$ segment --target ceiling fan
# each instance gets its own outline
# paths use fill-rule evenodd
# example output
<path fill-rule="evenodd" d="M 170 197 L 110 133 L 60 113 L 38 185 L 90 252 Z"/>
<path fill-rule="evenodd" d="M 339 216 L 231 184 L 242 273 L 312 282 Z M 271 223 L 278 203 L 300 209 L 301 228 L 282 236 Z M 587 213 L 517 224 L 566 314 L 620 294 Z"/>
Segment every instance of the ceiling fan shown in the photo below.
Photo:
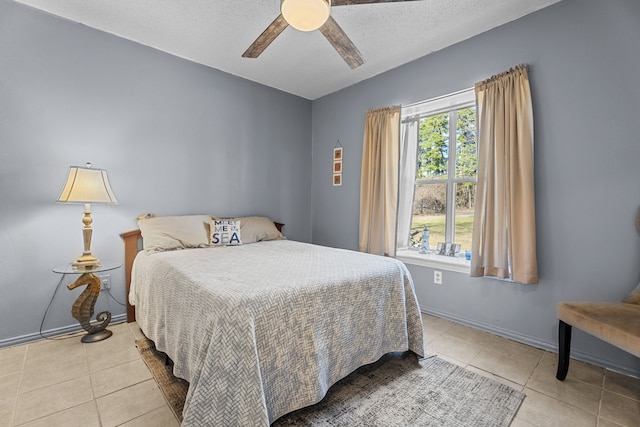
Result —
<path fill-rule="evenodd" d="M 330 14 L 330 7 L 337 6 L 358 5 L 417 0 L 281 0 L 281 13 L 250 46 L 241 56 L 247 58 L 257 58 L 286 27 L 290 25 L 301 31 L 312 31 L 318 29 L 332 45 L 348 65 L 353 69 L 362 65 L 365 61 L 358 49 Z"/>

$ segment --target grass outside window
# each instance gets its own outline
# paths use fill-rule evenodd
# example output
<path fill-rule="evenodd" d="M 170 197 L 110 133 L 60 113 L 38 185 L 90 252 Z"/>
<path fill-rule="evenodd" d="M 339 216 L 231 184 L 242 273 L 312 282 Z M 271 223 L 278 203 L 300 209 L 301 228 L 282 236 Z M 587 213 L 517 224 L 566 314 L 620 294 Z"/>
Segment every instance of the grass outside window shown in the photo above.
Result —
<path fill-rule="evenodd" d="M 410 237 L 410 247 L 420 248 L 421 244 L 421 240 L 424 227 L 428 227 L 430 238 L 430 249 L 435 250 L 438 242 L 446 242 L 445 235 L 445 215 L 414 215 L 411 226 Z M 461 245 L 461 252 L 471 249 L 471 244 L 473 224 L 473 211 L 469 212 L 460 211 L 456 214 L 455 223 L 455 231 L 456 241 L 451 243 L 456 243 Z"/>

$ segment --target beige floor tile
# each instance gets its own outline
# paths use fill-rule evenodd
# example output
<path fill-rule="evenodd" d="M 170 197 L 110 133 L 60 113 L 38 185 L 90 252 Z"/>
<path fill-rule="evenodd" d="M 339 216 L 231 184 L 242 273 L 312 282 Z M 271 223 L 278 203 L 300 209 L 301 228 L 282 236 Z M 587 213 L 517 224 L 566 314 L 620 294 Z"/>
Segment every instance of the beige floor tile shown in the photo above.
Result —
<path fill-rule="evenodd" d="M 524 385 L 535 369 L 540 361 L 544 352 L 541 350 L 501 337 L 495 337 L 482 351 L 471 360 L 469 364 L 478 368 L 519 384 Z"/>
<path fill-rule="evenodd" d="M 474 358 L 477 355 L 482 351 L 484 346 L 465 339 L 447 334 L 442 334 L 427 345 L 434 352 L 439 355 L 449 356 L 466 364 L 470 363 Z"/>
<path fill-rule="evenodd" d="M 128 324 L 130 329 L 134 336 L 135 340 L 145 339 L 146 338 L 144 334 L 137 323 L 133 322 Z"/>
<path fill-rule="evenodd" d="M 482 351 L 472 359 L 469 365 L 494 374 L 498 376 L 524 386 L 537 365 L 537 360 L 530 358 L 517 359 L 507 354 L 501 354 L 489 351 Z"/>
<path fill-rule="evenodd" d="M 130 331 L 129 323 L 125 321 L 120 321 L 116 323 L 111 323 L 108 328 L 112 330 L 115 333 L 120 331 L 121 330 L 123 331 L 128 330 Z"/>
<path fill-rule="evenodd" d="M 109 339 L 118 338 L 124 338 L 133 340 L 135 337 L 129 325 L 125 322 L 115 324 L 111 324 L 108 328 L 114 333 Z"/>
<path fill-rule="evenodd" d="M 15 398 L 17 395 L 20 382 L 22 374 L 20 373 L 13 374 L 7 375 L 0 377 L 0 400 L 4 399 Z"/>
<path fill-rule="evenodd" d="M 536 427 L 535 425 L 528 422 L 516 416 L 512 422 L 509 427 Z"/>
<path fill-rule="evenodd" d="M 428 357 L 437 356 L 444 356 L 442 355 L 438 355 L 432 348 L 430 344 L 426 344 L 425 342 L 425 354 L 424 356 L 428 358 Z"/>
<path fill-rule="evenodd" d="M 441 333 L 446 331 L 453 326 L 457 324 L 446 319 L 437 317 L 422 313 L 422 319 L 423 325 L 429 328 L 429 329 L 437 331 Z"/>
<path fill-rule="evenodd" d="M 623 425 L 619 424 L 601 417 L 599 417 L 598 420 L 598 427 L 624 427 Z"/>
<path fill-rule="evenodd" d="M 132 361 L 140 358 L 138 351 L 132 339 L 129 343 L 124 343 L 118 347 L 118 346 L 111 347 L 103 352 L 97 352 L 94 354 L 88 356 L 89 371 L 93 373 Z"/>
<path fill-rule="evenodd" d="M 464 326 L 456 325 L 446 332 L 448 336 L 449 335 L 454 336 L 467 341 L 474 344 L 483 349 L 491 347 L 494 340 L 499 339 L 496 336 L 482 331 Z"/>
<path fill-rule="evenodd" d="M 166 405 L 155 410 L 123 424 L 119 427 L 146 427 L 150 426 L 159 427 L 177 427 L 180 425 L 168 406 Z"/>
<path fill-rule="evenodd" d="M 446 332 L 446 334 L 452 336 L 471 342 L 478 345 L 485 346 L 489 345 L 492 341 L 496 339 L 496 336 L 480 330 L 457 324 L 453 324 Z"/>
<path fill-rule="evenodd" d="M 516 417 L 537 427 L 596 427 L 596 416 L 580 409 L 562 402 L 527 388 L 524 392 L 527 396 L 518 411 Z"/>
<path fill-rule="evenodd" d="M 19 426 L 21 427 L 100 427 L 100 423 L 96 406 L 95 401 L 91 401 L 56 413 Z"/>
<path fill-rule="evenodd" d="M 527 382 L 526 387 L 535 390 L 548 396 L 577 407 L 593 414 L 598 414 L 604 373 L 604 369 L 575 360 L 571 360 L 569 373 L 563 382 L 556 379 L 557 367 L 557 354 L 545 351 L 540 362 Z"/>
<path fill-rule="evenodd" d="M 131 427 L 162 426 L 179 426 L 177 422 L 140 357 L 134 343 L 143 336 L 137 323 L 109 325 L 114 335 L 103 342 L 83 344 L 80 339 L 84 331 L 62 340 L 46 340 L 0 350 L 0 426 L 14 427 L 25 422 L 22 426 L 122 426 Z M 557 354 L 540 350 L 446 320 L 423 314 L 427 354 L 436 354 L 443 359 L 522 391 L 528 394 L 510 427 L 557 426 L 640 427 L 640 380 L 625 376 L 572 359 L 567 379 L 563 382 L 556 381 Z M 83 358 L 90 373 L 69 381 L 51 385 L 47 383 L 68 377 L 64 370 L 75 371 Z M 600 394 L 598 414 L 593 407 L 597 389 Z M 34 372 L 40 372 L 42 377 L 36 381 Z"/>
<path fill-rule="evenodd" d="M 597 415 L 598 413 L 601 395 L 601 388 L 590 384 L 585 383 L 569 378 L 562 381 L 557 380 L 554 375 L 543 379 L 531 378 L 527 381 L 526 387 L 568 404 L 575 406 L 592 414 Z"/>
<path fill-rule="evenodd" d="M 146 381 L 96 399 L 101 420 L 103 427 L 113 427 L 132 420 L 166 405 L 166 402 L 154 380 L 148 380 Z"/>
<path fill-rule="evenodd" d="M 423 314 L 422 315 L 423 331 L 424 339 L 425 343 L 429 343 L 444 333 L 454 325 L 454 323 L 446 320 Z"/>
<path fill-rule="evenodd" d="M 566 379 L 571 379 L 576 380 L 596 386 L 600 388 L 603 383 L 605 370 L 590 364 L 572 359 Z M 546 351 L 532 375 L 533 378 L 542 379 L 550 377 L 555 377 L 557 373 L 558 354 Z"/>
<path fill-rule="evenodd" d="M 25 360 L 26 350 L 26 346 L 14 346 L 16 347 L 0 348 L 0 377 L 1 377 L 22 371 Z"/>
<path fill-rule="evenodd" d="M 138 358 L 137 360 L 130 361 L 117 366 L 99 371 L 91 374 L 92 383 L 95 397 L 100 397 L 105 395 L 152 378 L 151 373 L 142 359 Z"/>
<path fill-rule="evenodd" d="M 636 378 L 618 373 L 610 370 L 606 370 L 605 373 L 604 389 L 624 396 L 630 398 L 640 401 L 640 378 Z"/>
<path fill-rule="evenodd" d="M 25 369 L 23 372 L 19 393 L 22 394 L 36 390 L 40 388 L 89 375 L 88 367 L 86 355 L 69 358 L 63 362 L 42 360 L 42 362 L 36 365 L 32 365 L 29 369 Z"/>
<path fill-rule="evenodd" d="M 8 398 L 6 399 L 0 399 L 0 426 L 5 426 L 9 427 L 11 425 L 12 417 L 14 410 L 16 398 Z"/>
<path fill-rule="evenodd" d="M 71 358 L 85 356 L 84 344 L 80 342 L 81 334 L 77 334 L 68 337 L 43 340 L 33 343 L 28 344 L 27 348 L 27 352 L 24 369 L 32 369 L 42 364 L 53 364 L 62 363 Z"/>
<path fill-rule="evenodd" d="M 87 343 L 85 349 L 87 354 L 91 359 L 105 353 L 110 353 L 116 351 L 120 351 L 125 347 L 134 345 L 135 340 L 132 332 L 126 324 L 120 324 L 107 328 L 113 332 L 112 336 L 104 340 L 93 343 Z"/>
<path fill-rule="evenodd" d="M 432 331 L 428 331 L 423 329 L 423 338 L 425 346 L 427 346 L 431 344 L 434 340 L 442 336 L 442 333 L 436 333 Z"/>
<path fill-rule="evenodd" d="M 544 351 L 525 344 L 519 343 L 503 337 L 495 337 L 490 346 L 486 347 L 485 351 L 492 352 L 500 355 L 504 355 L 516 359 L 526 361 L 535 361 L 536 366 L 541 359 L 544 353 Z"/>
<path fill-rule="evenodd" d="M 640 401 L 624 397 L 605 390 L 603 392 L 600 410 L 600 416 L 609 420 L 625 426 L 634 427 L 640 426 Z"/>
<path fill-rule="evenodd" d="M 53 385 L 36 390 L 32 392 L 18 395 L 14 418 L 15 424 L 18 425 L 62 411 L 92 400 L 93 398 L 90 379 L 86 376 L 65 382 Z"/>

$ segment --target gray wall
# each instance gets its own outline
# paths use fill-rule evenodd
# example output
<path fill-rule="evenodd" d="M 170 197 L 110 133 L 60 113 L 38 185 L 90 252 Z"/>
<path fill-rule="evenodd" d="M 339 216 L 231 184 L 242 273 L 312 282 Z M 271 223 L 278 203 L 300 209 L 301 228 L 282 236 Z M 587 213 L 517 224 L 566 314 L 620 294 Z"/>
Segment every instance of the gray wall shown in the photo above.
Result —
<path fill-rule="evenodd" d="M 82 206 L 56 204 L 70 165 L 81 165 L 90 160 L 95 167 L 106 168 L 120 206 L 92 205 L 94 224 L 93 252 L 103 260 L 123 261 L 123 250 L 119 233 L 135 228 L 135 216 L 145 212 L 164 214 L 208 213 L 218 215 L 264 214 L 286 224 L 285 233 L 292 239 L 310 241 L 311 102 L 307 100 L 228 75 L 98 31 L 4 0 L 0 4 L 0 346 L 34 338 L 60 276 L 51 272 L 52 267 L 65 264 L 82 253 Z M 69 311 L 81 289 L 70 291 L 61 286 L 52 304 L 43 329 L 54 331 L 78 326 Z M 112 272 L 113 296 L 124 302 L 123 269 Z M 103 294 L 98 301 L 97 310 L 109 309 L 120 318 L 125 309 Z M 64 285 L 74 280 L 73 276 L 64 277 Z"/>
<path fill-rule="evenodd" d="M 6 1 L 0 2 L 0 346 L 33 339 L 60 277 L 49 270 L 80 255 L 82 206 L 55 204 L 70 165 L 92 164 L 107 169 L 120 206 L 94 206 L 94 253 L 106 260 L 122 260 L 121 232 L 135 227 L 134 216 L 144 212 L 163 214 L 206 213 L 221 215 L 264 214 L 285 223 L 289 238 L 357 250 L 360 164 L 364 117 L 368 108 L 416 102 L 459 90 L 520 63 L 529 64 L 536 123 L 536 184 L 540 285 L 526 286 L 444 272 L 444 285 L 434 286 L 430 268 L 410 266 L 422 309 L 543 347 L 554 348 L 557 340 L 555 306 L 561 300 L 620 300 L 639 280 L 640 241 L 632 225 L 639 203 L 640 145 L 635 125 L 640 88 L 635 82 L 640 66 L 640 4 L 635 0 L 569 0 L 313 102 L 292 96 Z M 573 343 L 579 357 L 640 374 L 639 360 L 577 331 Z M 77 327 L 68 310 L 78 293 L 61 288 L 54 298 L 43 329 L 53 331 Z M 331 154 L 338 138 L 345 148 L 343 187 L 331 186 Z M 97 306 L 121 317 L 125 310 L 103 294 Z M 124 301 L 122 268 L 112 274 L 114 297 Z"/>
<path fill-rule="evenodd" d="M 410 266 L 421 307 L 425 310 L 545 348 L 555 349 L 557 340 L 555 305 L 562 300 L 618 301 L 634 288 L 639 279 L 640 239 L 634 228 L 634 218 L 640 202 L 640 139 L 637 128 L 640 93 L 637 76 L 640 71 L 640 3 L 636 0 L 565 0 L 543 10 L 313 102 L 313 174 L 312 206 L 314 243 L 353 249 L 358 248 L 359 178 L 365 112 L 370 108 L 412 103 L 464 89 L 520 63 L 528 63 L 535 115 L 535 160 L 537 235 L 540 282 L 538 286 L 525 286 L 489 279 L 472 279 L 461 273 L 444 272 L 443 285 L 434 286 L 432 268 Z M 574 335 L 574 354 L 586 360 L 640 374 L 640 360 L 578 331 Z M 343 187 L 331 187 L 331 152 L 338 138 L 344 147 Z"/>

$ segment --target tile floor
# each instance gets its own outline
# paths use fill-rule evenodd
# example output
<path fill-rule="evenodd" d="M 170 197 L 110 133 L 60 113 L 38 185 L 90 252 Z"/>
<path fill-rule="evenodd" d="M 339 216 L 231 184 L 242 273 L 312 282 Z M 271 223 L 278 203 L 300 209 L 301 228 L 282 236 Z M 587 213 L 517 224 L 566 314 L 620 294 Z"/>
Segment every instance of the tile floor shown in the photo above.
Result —
<path fill-rule="evenodd" d="M 106 341 L 81 345 L 78 334 L 58 340 L 45 340 L 13 347 L 0 349 L 0 426 L 24 426 L 69 427 L 114 426 L 141 427 L 179 426 L 133 344 L 142 335 L 136 323 L 111 325 L 114 335 Z M 526 397 L 511 427 L 551 426 L 606 427 L 624 426 L 640 427 L 640 380 L 573 360 L 565 382 L 555 380 L 556 355 L 432 316 L 423 315 L 427 352 L 505 383 L 525 393 Z"/>

